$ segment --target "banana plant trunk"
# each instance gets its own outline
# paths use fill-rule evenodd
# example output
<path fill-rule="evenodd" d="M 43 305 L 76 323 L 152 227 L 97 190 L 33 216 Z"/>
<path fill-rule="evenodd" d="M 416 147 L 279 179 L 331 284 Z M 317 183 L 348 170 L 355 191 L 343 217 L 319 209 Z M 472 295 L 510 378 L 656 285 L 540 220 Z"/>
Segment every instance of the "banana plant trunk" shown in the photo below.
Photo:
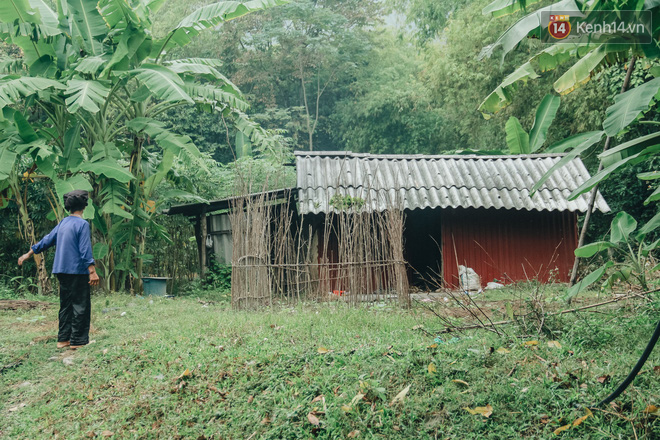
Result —
<path fill-rule="evenodd" d="M 38 242 L 35 235 L 33 223 L 30 217 L 27 206 L 27 202 L 21 195 L 21 189 L 18 181 L 18 177 L 15 175 L 11 184 L 18 207 L 20 221 L 23 227 L 24 237 L 30 246 Z M 34 258 L 37 269 L 37 285 L 39 294 L 43 295 L 51 293 L 51 285 L 43 255 L 35 254 Z"/>
<path fill-rule="evenodd" d="M 52 288 L 48 274 L 46 266 L 45 258 L 41 255 L 34 255 L 35 261 L 37 268 L 37 276 L 38 282 L 37 284 L 40 295 L 43 295 L 52 293 Z M 28 235 L 32 244 L 36 244 L 37 242 L 32 221 L 28 219 L 27 228 Z"/>
<path fill-rule="evenodd" d="M 142 194 L 143 188 L 138 182 L 142 181 L 139 178 L 142 172 L 142 150 L 144 139 L 136 135 L 133 140 L 134 147 L 131 156 L 131 172 L 136 178 L 131 184 L 131 188 L 133 196 L 132 201 L 132 211 L 133 217 L 128 228 L 130 235 L 125 245 L 122 257 L 122 264 L 123 268 L 120 280 L 120 286 L 127 286 L 131 290 L 140 292 L 142 288 L 141 278 L 143 269 L 142 264 L 141 253 L 134 258 L 133 247 L 136 246 L 139 252 L 144 252 L 144 240 L 142 232 L 142 228 L 138 227 L 140 205 L 143 199 Z M 136 268 L 135 274 L 135 284 L 131 278 L 132 274 L 126 269 L 130 265 Z"/>

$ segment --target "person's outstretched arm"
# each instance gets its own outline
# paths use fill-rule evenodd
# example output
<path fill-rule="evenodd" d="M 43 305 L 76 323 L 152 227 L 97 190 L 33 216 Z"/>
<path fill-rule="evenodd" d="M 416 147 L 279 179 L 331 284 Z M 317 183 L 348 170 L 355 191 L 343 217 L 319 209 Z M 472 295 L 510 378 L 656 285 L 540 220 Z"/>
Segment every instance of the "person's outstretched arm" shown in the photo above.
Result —
<path fill-rule="evenodd" d="M 34 254 L 38 254 L 51 247 L 56 244 L 57 236 L 57 232 L 59 228 L 59 224 L 39 242 L 32 246 L 29 252 L 19 257 L 18 261 L 18 265 L 21 266 L 27 259 L 31 258 Z"/>
<path fill-rule="evenodd" d="M 22 255 L 18 260 L 18 265 L 21 266 L 27 259 L 31 258 L 34 254 L 34 253 L 32 249 L 30 249 L 28 253 Z"/>

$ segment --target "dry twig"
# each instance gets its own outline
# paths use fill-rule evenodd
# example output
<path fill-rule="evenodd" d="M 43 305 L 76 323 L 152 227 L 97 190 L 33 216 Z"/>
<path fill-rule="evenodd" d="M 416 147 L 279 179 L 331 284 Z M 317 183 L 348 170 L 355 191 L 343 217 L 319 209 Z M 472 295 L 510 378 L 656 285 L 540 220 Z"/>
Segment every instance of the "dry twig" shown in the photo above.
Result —
<path fill-rule="evenodd" d="M 554 316 L 571 313 L 575 313 L 581 311 L 606 305 L 635 297 L 646 296 L 646 295 L 660 291 L 660 288 L 641 293 L 637 293 L 624 296 L 601 302 L 580 307 L 546 314 L 545 317 Z M 487 329 L 488 325 L 481 324 L 477 324 L 459 327 L 446 328 L 438 332 L 438 334 L 449 333 L 456 331 L 463 331 L 473 329 L 478 329 L 482 328 Z M 510 324 L 516 322 L 513 320 L 503 320 L 505 321 L 492 322 L 489 326 L 497 326 Z M 519 315 L 522 317 L 528 315 Z"/>

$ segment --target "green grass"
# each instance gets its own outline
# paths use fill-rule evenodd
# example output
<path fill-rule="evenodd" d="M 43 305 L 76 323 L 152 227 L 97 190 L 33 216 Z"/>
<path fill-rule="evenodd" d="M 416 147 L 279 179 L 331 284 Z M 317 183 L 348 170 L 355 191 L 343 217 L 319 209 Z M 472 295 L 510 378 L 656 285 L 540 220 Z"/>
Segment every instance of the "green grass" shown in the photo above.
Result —
<path fill-rule="evenodd" d="M 337 304 L 307 305 L 260 312 L 233 312 L 226 303 L 204 304 L 194 297 L 152 300 L 121 295 L 93 296 L 93 344 L 74 353 L 55 349 L 57 309 L 0 312 L 0 417 L 0 438 L 19 439 L 105 437 L 123 439 L 277 439 L 317 438 L 406 439 L 507 439 L 512 438 L 651 439 L 660 437 L 658 417 L 643 412 L 651 403 L 660 406 L 659 374 L 652 368 L 660 363 L 658 352 L 653 354 L 631 388 L 606 412 L 596 411 L 580 425 L 554 436 L 553 431 L 585 414 L 584 405 L 592 405 L 607 395 L 631 369 L 653 330 L 660 305 L 639 303 L 600 313 L 586 313 L 547 320 L 546 329 L 552 331 L 550 338 L 521 334 L 522 330 L 507 328 L 507 336 L 479 330 L 437 344 L 416 325 L 431 331 L 442 327 L 438 319 L 420 307 L 407 311 L 387 306 L 350 308 Z M 463 409 L 492 405 L 490 418 Z M 396 395 L 409 385 L 409 390 L 402 403 L 391 404 Z M 546 342 L 558 339 L 562 348 L 550 348 Z M 538 341 L 538 345 L 525 345 L 530 340 Z M 609 375 L 604 385 L 598 380 Z"/>

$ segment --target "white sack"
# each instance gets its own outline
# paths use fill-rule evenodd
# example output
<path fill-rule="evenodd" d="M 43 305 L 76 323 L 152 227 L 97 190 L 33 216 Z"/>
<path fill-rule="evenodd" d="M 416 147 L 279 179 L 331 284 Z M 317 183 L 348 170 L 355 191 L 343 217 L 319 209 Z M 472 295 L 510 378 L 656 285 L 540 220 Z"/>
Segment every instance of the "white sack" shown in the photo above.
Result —
<path fill-rule="evenodd" d="M 464 266 L 460 265 L 458 266 L 459 272 L 460 288 L 464 291 L 477 291 L 481 290 L 481 282 L 480 278 L 476 272 L 471 268 Z"/>

